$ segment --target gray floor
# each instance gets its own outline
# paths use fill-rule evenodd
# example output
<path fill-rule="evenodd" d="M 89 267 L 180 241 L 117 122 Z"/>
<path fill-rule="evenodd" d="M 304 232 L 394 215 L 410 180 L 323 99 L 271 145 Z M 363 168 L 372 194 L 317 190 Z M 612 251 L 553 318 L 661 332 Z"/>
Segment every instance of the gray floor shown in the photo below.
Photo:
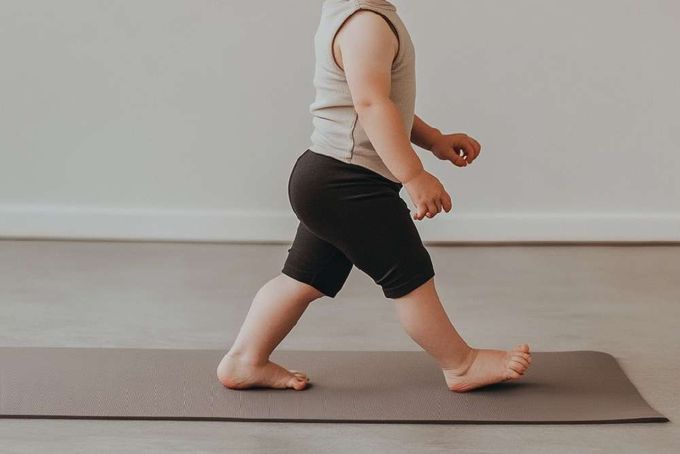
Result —
<path fill-rule="evenodd" d="M 679 452 L 680 432 L 674 421 L 680 419 L 680 246 L 487 246 L 431 247 L 438 288 L 452 319 L 469 342 L 480 347 L 504 347 L 528 340 L 534 350 L 596 349 L 613 353 L 646 399 L 673 422 L 664 424 L 560 426 L 523 426 L 254 423 L 43 420 L 0 420 L 1 452 L 451 452 Z M 62 241 L 0 241 L 0 345 L 174 348 L 224 348 L 233 340 L 254 293 L 262 283 L 278 272 L 286 254 L 287 245 L 240 245 L 197 243 L 74 242 Z M 320 350 L 414 350 L 418 347 L 402 332 L 390 303 L 364 274 L 355 269 L 342 292 L 334 299 L 325 298 L 315 302 L 280 348 Z"/>

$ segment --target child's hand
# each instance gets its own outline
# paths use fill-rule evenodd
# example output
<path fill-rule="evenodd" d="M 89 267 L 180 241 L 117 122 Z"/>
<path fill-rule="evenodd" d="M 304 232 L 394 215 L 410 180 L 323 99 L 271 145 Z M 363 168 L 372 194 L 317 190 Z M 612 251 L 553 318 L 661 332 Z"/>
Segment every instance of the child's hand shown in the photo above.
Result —
<path fill-rule="evenodd" d="M 416 208 L 416 212 L 413 216 L 414 220 L 421 220 L 426 216 L 431 219 L 443 209 L 448 213 L 452 208 L 452 202 L 450 196 L 437 178 L 423 169 L 420 173 L 413 177 L 403 185 L 406 189 L 410 197 Z"/>
<path fill-rule="evenodd" d="M 471 163 L 480 154 L 481 146 L 475 139 L 463 133 L 458 133 L 454 134 L 442 135 L 432 144 L 431 152 L 438 158 L 442 160 L 448 160 L 458 167 L 464 167 Z"/>

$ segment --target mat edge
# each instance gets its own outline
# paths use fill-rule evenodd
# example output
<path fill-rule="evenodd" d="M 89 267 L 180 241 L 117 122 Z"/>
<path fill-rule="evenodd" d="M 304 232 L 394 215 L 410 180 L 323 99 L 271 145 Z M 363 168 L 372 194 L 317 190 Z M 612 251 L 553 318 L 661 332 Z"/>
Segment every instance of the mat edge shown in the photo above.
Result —
<path fill-rule="evenodd" d="M 667 417 L 649 417 L 603 420 L 553 421 L 527 421 L 505 420 L 492 421 L 472 420 L 373 420 L 347 419 L 323 419 L 243 418 L 213 417 L 186 417 L 120 416 L 84 416 L 62 415 L 0 415 L 0 419 L 50 419 L 73 420 L 94 420 L 167 421 L 206 421 L 239 422 L 310 423 L 334 423 L 343 424 L 347 423 L 374 424 L 419 424 L 454 425 L 458 424 L 473 425 L 544 425 L 619 424 L 644 423 L 667 423 L 671 422 Z"/>

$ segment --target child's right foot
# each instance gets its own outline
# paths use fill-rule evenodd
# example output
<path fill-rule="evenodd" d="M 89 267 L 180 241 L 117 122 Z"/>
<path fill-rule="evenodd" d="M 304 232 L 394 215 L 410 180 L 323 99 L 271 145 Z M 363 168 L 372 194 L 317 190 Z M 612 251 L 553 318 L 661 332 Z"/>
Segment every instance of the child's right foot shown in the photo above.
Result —
<path fill-rule="evenodd" d="M 532 362 L 528 344 L 522 344 L 509 351 L 473 349 L 469 361 L 458 369 L 443 369 L 446 382 L 450 390 L 457 392 L 463 392 L 501 382 L 518 378 L 522 376 Z"/>

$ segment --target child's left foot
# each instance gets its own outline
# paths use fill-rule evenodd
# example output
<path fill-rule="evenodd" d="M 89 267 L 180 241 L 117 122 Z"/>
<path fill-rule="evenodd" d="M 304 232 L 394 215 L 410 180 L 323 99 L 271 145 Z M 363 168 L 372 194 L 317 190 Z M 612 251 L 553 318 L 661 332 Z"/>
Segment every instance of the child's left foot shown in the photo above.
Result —
<path fill-rule="evenodd" d="M 270 361 L 263 364 L 254 364 L 244 360 L 236 356 L 230 356 L 226 355 L 221 361 L 217 369 L 217 374 L 218 378 L 223 385 L 231 389 L 244 389 L 257 387 L 264 388 L 291 389 L 300 390 L 304 390 L 310 379 L 303 373 L 292 370 L 288 370 L 277 364 Z"/>

